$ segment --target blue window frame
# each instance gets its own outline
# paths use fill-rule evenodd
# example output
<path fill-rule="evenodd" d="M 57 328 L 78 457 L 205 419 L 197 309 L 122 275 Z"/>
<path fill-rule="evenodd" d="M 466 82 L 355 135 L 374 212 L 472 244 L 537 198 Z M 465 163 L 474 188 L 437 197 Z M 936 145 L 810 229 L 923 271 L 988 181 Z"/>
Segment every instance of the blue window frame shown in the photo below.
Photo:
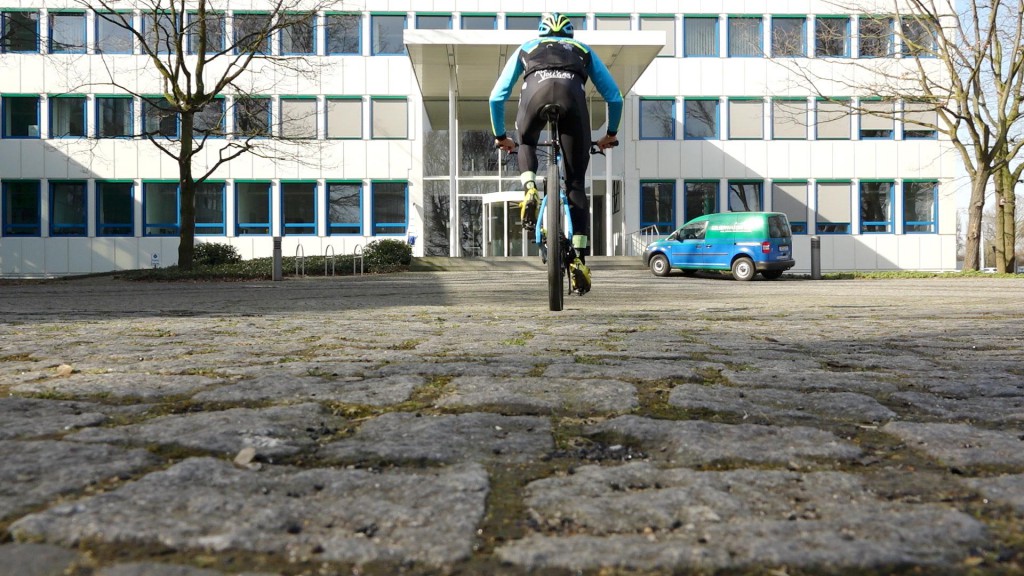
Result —
<path fill-rule="evenodd" d="M 280 29 L 280 52 L 284 55 L 315 55 L 317 48 L 317 30 L 315 13 L 304 13 L 302 14 L 289 14 L 283 15 L 289 23 Z"/>
<path fill-rule="evenodd" d="M 807 53 L 806 30 L 806 16 L 774 16 L 771 21 L 771 48 L 773 57 L 805 57 Z"/>
<path fill-rule="evenodd" d="M 421 13 L 416 16 L 416 29 L 452 29 L 452 17 L 450 13 L 444 14 L 440 13 L 436 14 L 426 13 Z"/>
<path fill-rule="evenodd" d="M 772 211 L 786 214 L 793 234 L 807 234 L 808 192 L 807 181 L 793 181 L 775 180 L 772 185 Z"/>
<path fill-rule="evenodd" d="M 258 97 L 236 96 L 233 103 L 234 117 L 234 133 L 236 137 L 247 138 L 271 137 L 271 99 L 267 97 Z"/>
<path fill-rule="evenodd" d="M 683 221 L 687 222 L 699 216 L 718 212 L 719 180 L 707 180 L 705 181 L 685 181 L 684 186 L 684 196 L 683 200 L 684 206 Z"/>
<path fill-rule="evenodd" d="M 639 131 L 641 139 L 664 140 L 675 140 L 675 98 L 640 98 L 640 122 Z"/>
<path fill-rule="evenodd" d="M 97 181 L 96 186 L 96 199 L 97 205 L 96 218 L 97 222 L 96 231 L 97 236 L 105 237 L 110 236 L 132 236 L 134 232 L 134 183 L 130 181 Z"/>
<path fill-rule="evenodd" d="M 205 25 L 205 54 L 212 55 L 225 50 L 226 26 L 226 17 L 224 13 L 209 11 L 205 13 L 204 22 L 200 21 L 197 13 L 191 12 L 187 14 L 187 49 L 189 54 L 198 54 L 200 49 L 201 25 Z"/>
<path fill-rule="evenodd" d="M 72 95 L 68 96 L 50 96 L 49 101 L 49 120 L 50 124 L 49 133 L 50 138 L 78 138 L 86 136 L 86 104 L 87 100 L 85 96 Z"/>
<path fill-rule="evenodd" d="M 683 18 L 684 57 L 717 57 L 719 53 L 718 17 L 701 16 L 695 17 L 687 16 Z"/>
<path fill-rule="evenodd" d="M 273 36 L 272 15 L 266 12 L 234 12 L 232 20 L 234 53 L 249 53 L 270 54 Z"/>
<path fill-rule="evenodd" d="M 327 13 L 325 17 L 326 51 L 327 55 L 357 55 L 361 53 L 362 46 L 361 37 L 361 15 L 357 13 Z"/>
<path fill-rule="evenodd" d="M 226 120 L 225 99 L 222 97 L 216 97 L 201 110 L 197 111 L 193 117 L 193 135 L 195 139 L 210 138 L 220 138 L 225 136 L 226 130 Z"/>
<path fill-rule="evenodd" d="M 731 212 L 751 212 L 763 210 L 763 181 L 732 180 L 728 182 L 728 210 Z"/>
<path fill-rule="evenodd" d="M 41 237 L 41 206 L 40 181 L 31 181 L 7 180 L 2 183 L 2 200 L 0 200 L 0 209 L 3 213 L 2 227 L 3 236 Z"/>
<path fill-rule="evenodd" d="M 938 183 L 934 181 L 904 181 L 903 186 L 903 197 L 904 233 L 908 234 L 919 233 L 936 233 L 938 216 Z"/>
<path fill-rule="evenodd" d="M 326 102 L 326 139 L 361 139 L 363 134 L 362 106 L 363 102 L 360 96 L 340 97 L 327 97 Z"/>
<path fill-rule="evenodd" d="M 640 180 L 640 228 L 656 227 L 659 234 L 667 234 L 674 230 L 676 225 L 675 212 L 675 194 L 676 182 L 672 180 Z"/>
<path fill-rule="evenodd" d="M 859 20 L 858 27 L 859 58 L 877 58 L 892 57 L 894 53 L 894 43 L 893 18 L 877 16 L 862 16 Z"/>
<path fill-rule="evenodd" d="M 179 136 L 179 118 L 177 113 L 162 96 L 155 96 L 142 99 L 143 134 L 150 137 L 175 138 Z"/>
<path fill-rule="evenodd" d="M 908 101 L 904 103 L 903 118 L 903 139 L 907 140 L 924 139 L 936 139 L 938 134 L 939 119 L 936 104 L 927 102 L 913 101 Z"/>
<path fill-rule="evenodd" d="M 34 10 L 5 10 L 0 13 L 0 53 L 38 53 L 40 49 L 39 18 L 39 12 Z"/>
<path fill-rule="evenodd" d="M 70 53 L 76 53 L 80 54 L 86 52 L 86 37 L 87 29 L 86 16 L 84 12 L 68 11 L 55 11 L 51 10 L 48 15 L 48 27 L 49 31 L 48 50 L 51 54 Z"/>
<path fill-rule="evenodd" d="M 861 140 L 893 139 L 895 135 L 895 109 L 893 100 L 866 99 L 861 101 L 861 112 L 859 116 L 859 136 Z"/>
<path fill-rule="evenodd" d="M 719 99 L 691 99 L 684 99 L 684 140 L 711 140 L 719 138 Z"/>
<path fill-rule="evenodd" d="M 132 54 L 134 50 L 133 16 L 131 12 L 96 12 L 95 18 L 96 38 L 96 52 L 104 54 Z"/>
<path fill-rule="evenodd" d="M 763 18 L 759 16 L 729 16 L 728 21 L 728 57 L 764 57 L 763 40 Z"/>
<path fill-rule="evenodd" d="M 205 181 L 195 185 L 195 235 L 224 235 L 226 230 L 225 213 L 225 184 L 221 181 Z"/>
<path fill-rule="evenodd" d="M 178 236 L 180 232 L 180 196 L 177 182 L 143 182 L 143 236 Z"/>
<path fill-rule="evenodd" d="M 95 98 L 97 131 L 97 138 L 132 137 L 134 128 L 133 123 L 133 98 L 126 96 L 99 96 Z"/>
<path fill-rule="evenodd" d="M 461 29 L 466 30 L 493 30 L 497 28 L 497 22 L 496 15 L 492 14 L 463 14 L 461 20 Z"/>
<path fill-rule="evenodd" d="M 816 192 L 816 214 L 815 233 L 820 234 L 849 234 L 851 230 L 852 213 L 851 204 L 851 183 L 847 181 L 818 181 Z"/>
<path fill-rule="evenodd" d="M 850 17 L 818 16 L 815 21 L 815 57 L 849 58 L 851 46 L 850 37 Z"/>
<path fill-rule="evenodd" d="M 371 55 L 401 55 L 406 53 L 404 42 L 403 32 L 407 24 L 405 14 L 372 14 L 371 19 Z"/>
<path fill-rule="evenodd" d="M 890 181 L 860 181 L 860 211 L 861 221 L 860 230 L 862 234 L 873 233 L 893 233 L 893 193 L 894 183 Z"/>
<path fill-rule="evenodd" d="M 281 203 L 283 230 L 283 235 L 315 235 L 317 231 L 316 205 L 317 185 L 316 181 L 305 181 L 301 182 L 281 182 Z"/>
<path fill-rule="evenodd" d="M 49 206 L 50 220 L 49 231 L 51 237 L 82 237 L 87 235 L 87 186 L 85 181 L 50 181 Z"/>
<path fill-rule="evenodd" d="M 808 103 L 806 99 L 799 99 L 777 98 L 772 101 L 772 139 L 781 140 L 803 140 L 807 139 L 808 125 Z"/>
<path fill-rule="evenodd" d="M 936 38 L 939 33 L 939 24 L 923 16 L 917 15 L 907 15 L 900 20 L 902 45 L 902 53 L 903 57 L 920 58 L 931 58 L 936 56 Z"/>
<path fill-rule="evenodd" d="M 164 54 L 170 54 L 175 52 L 178 44 L 182 39 L 181 14 L 161 13 L 156 14 L 144 11 L 142 15 L 142 30 L 146 48 L 155 53 Z"/>
<path fill-rule="evenodd" d="M 733 140 L 762 140 L 764 136 L 764 100 L 759 98 L 729 98 L 727 111 L 729 119 L 728 126 L 728 139 Z"/>
<path fill-rule="evenodd" d="M 360 235 L 362 231 L 362 182 L 327 182 L 327 197 L 328 235 Z"/>
<path fill-rule="evenodd" d="M 372 235 L 403 235 L 407 232 L 408 220 L 408 183 L 404 181 L 376 181 L 371 183 L 371 201 Z"/>
<path fill-rule="evenodd" d="M 272 184 L 267 181 L 235 181 L 235 205 L 237 235 L 271 235 L 271 192 Z"/>
<path fill-rule="evenodd" d="M 36 95 L 2 95 L 2 137 L 17 139 L 40 139 L 40 97 Z"/>

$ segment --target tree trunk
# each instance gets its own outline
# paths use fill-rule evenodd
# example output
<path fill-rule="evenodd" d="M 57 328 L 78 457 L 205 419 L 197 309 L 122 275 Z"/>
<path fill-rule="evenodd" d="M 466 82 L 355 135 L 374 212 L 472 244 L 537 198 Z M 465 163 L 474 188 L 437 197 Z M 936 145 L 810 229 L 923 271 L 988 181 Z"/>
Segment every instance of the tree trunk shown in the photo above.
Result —
<path fill-rule="evenodd" d="M 969 218 L 966 237 L 965 256 L 963 270 L 979 270 L 981 267 L 979 263 L 979 250 L 981 238 L 981 229 L 986 187 L 992 173 L 987 170 L 978 170 L 973 176 L 970 203 L 968 208 Z"/>
<path fill-rule="evenodd" d="M 1003 248 L 1002 257 L 997 259 L 996 269 L 1001 272 L 1013 273 L 1016 269 L 1016 256 L 1015 252 L 1016 236 L 1015 188 L 1016 178 L 1009 168 L 1004 168 L 999 171 L 997 178 L 1002 189 L 999 195 L 1000 203 L 997 207 L 997 221 L 996 234 Z"/>
<path fill-rule="evenodd" d="M 179 115 L 181 120 L 180 153 L 178 157 L 180 204 L 180 231 L 178 253 L 178 267 L 183 270 L 192 270 L 194 257 L 195 217 L 195 183 L 192 172 L 192 159 L 194 112 L 183 112 Z"/>

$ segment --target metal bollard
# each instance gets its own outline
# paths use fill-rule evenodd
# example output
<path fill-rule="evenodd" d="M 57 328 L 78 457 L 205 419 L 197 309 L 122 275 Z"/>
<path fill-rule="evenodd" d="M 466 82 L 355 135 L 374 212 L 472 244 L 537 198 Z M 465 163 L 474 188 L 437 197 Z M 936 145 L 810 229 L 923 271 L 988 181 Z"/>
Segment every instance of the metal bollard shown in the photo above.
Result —
<path fill-rule="evenodd" d="M 273 268 L 272 277 L 273 281 L 278 281 L 282 280 L 283 273 L 282 272 L 282 237 L 273 237 Z"/>
<path fill-rule="evenodd" d="M 811 239 L 811 278 L 815 280 L 820 280 L 821 278 L 820 262 L 821 256 L 820 237 L 814 235 Z"/>

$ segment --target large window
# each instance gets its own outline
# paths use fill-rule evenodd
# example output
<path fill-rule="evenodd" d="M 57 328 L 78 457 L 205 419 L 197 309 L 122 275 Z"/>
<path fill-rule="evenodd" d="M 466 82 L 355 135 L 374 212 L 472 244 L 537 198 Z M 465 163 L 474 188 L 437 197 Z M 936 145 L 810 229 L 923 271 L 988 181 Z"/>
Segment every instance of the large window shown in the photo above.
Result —
<path fill-rule="evenodd" d="M 220 137 L 224 136 L 226 131 L 225 104 L 225 100 L 221 97 L 217 97 L 196 113 L 193 118 L 193 134 L 195 138 L 201 139 L 205 137 Z"/>
<path fill-rule="evenodd" d="M 903 182 L 904 233 L 935 233 L 937 229 L 937 182 Z"/>
<path fill-rule="evenodd" d="M 851 184 L 847 182 L 818 182 L 817 187 L 817 204 L 816 234 L 849 234 L 852 219 L 851 198 Z"/>
<path fill-rule="evenodd" d="M 864 58 L 876 58 L 889 57 L 893 55 L 893 22 L 891 18 L 883 17 L 874 17 L 864 16 L 859 19 L 859 57 Z"/>
<path fill-rule="evenodd" d="M 84 12 L 65 12 L 51 11 L 48 16 L 49 26 L 49 44 L 48 49 L 50 53 L 86 53 L 86 16 Z"/>
<path fill-rule="evenodd" d="M 247 53 L 252 52 L 266 54 L 271 54 L 272 26 L 271 17 L 269 13 L 256 12 L 252 13 L 235 12 L 233 16 L 233 42 L 236 53 Z"/>
<path fill-rule="evenodd" d="M 205 181 L 196 185 L 195 190 L 195 235 L 224 235 L 226 230 L 225 217 L 225 186 L 223 182 Z"/>
<path fill-rule="evenodd" d="M 283 182 L 281 187 L 283 233 L 287 235 L 316 235 L 316 196 L 317 186 L 315 182 Z"/>
<path fill-rule="evenodd" d="M 171 138 L 177 137 L 179 133 L 178 114 L 164 98 L 158 96 L 142 99 L 143 121 L 143 132 L 145 136 Z"/>
<path fill-rule="evenodd" d="M 817 131 L 816 136 L 818 140 L 841 139 L 851 139 L 851 124 L 849 106 L 843 102 L 819 100 L 817 104 L 816 116 L 817 122 Z"/>
<path fill-rule="evenodd" d="M 884 233 L 893 232 L 893 209 L 892 200 L 894 183 L 890 182 L 882 182 L 862 181 L 860 185 L 860 201 L 861 233 Z"/>
<path fill-rule="evenodd" d="M 169 13 L 163 13 L 143 12 L 142 17 L 143 36 L 145 43 L 145 47 L 154 52 L 168 54 L 176 53 L 178 43 L 182 40 L 180 34 L 181 26 L 179 21 L 180 15 L 173 15 Z"/>
<path fill-rule="evenodd" d="M 97 138 L 129 137 L 133 134 L 132 104 L 133 100 L 129 97 L 116 96 L 114 97 L 99 97 L 95 98 L 96 106 Z"/>
<path fill-rule="evenodd" d="M 763 206 L 763 182 L 759 181 L 730 181 L 728 184 L 728 210 L 731 212 L 738 212 L 761 211 Z"/>
<path fill-rule="evenodd" d="M 729 139 L 763 139 L 764 131 L 764 103 L 762 99 L 732 99 L 728 101 L 729 110 Z"/>
<path fill-rule="evenodd" d="M 143 186 L 143 236 L 177 236 L 180 232 L 179 213 L 180 215 L 178 187 L 177 182 L 145 182 Z"/>
<path fill-rule="evenodd" d="M 652 30 L 656 31 L 660 30 L 665 32 L 666 40 L 665 45 L 657 56 L 666 56 L 670 57 L 675 55 L 676 33 L 675 19 L 670 17 L 641 16 L 639 21 L 641 30 Z"/>
<path fill-rule="evenodd" d="M 538 30 L 541 19 L 541 15 L 510 15 L 506 17 L 506 30 L 530 30 L 534 31 Z"/>
<path fill-rule="evenodd" d="M 631 23 L 629 15 L 597 15 L 595 18 L 595 28 L 598 30 L 612 30 L 627 31 L 631 29 Z"/>
<path fill-rule="evenodd" d="M 131 236 L 134 232 L 134 203 L 133 194 L 134 186 L 133 182 L 99 181 L 96 185 L 96 194 L 97 204 L 96 217 L 97 223 L 96 232 L 97 236 Z"/>
<path fill-rule="evenodd" d="M 763 22 L 761 17 L 749 17 L 745 16 L 735 17 L 731 16 L 728 20 L 728 56 L 733 57 L 756 57 L 763 56 Z"/>
<path fill-rule="evenodd" d="M 371 16 L 371 54 L 376 55 L 386 55 L 405 54 L 403 32 L 406 26 L 406 15 L 388 15 L 376 14 Z"/>
<path fill-rule="evenodd" d="M 815 22 L 815 56 L 820 57 L 850 57 L 850 19 L 846 17 L 827 17 L 819 16 Z"/>
<path fill-rule="evenodd" d="M 701 215 L 716 213 L 718 209 L 718 203 L 719 181 L 687 181 L 684 185 L 684 209 L 683 220 L 688 221 Z"/>
<path fill-rule="evenodd" d="M 0 52 L 15 52 L 26 53 L 39 52 L 39 13 L 35 11 L 22 10 L 0 11 Z"/>
<path fill-rule="evenodd" d="M 236 181 L 235 188 L 237 235 L 271 235 L 271 182 L 240 182 Z"/>
<path fill-rule="evenodd" d="M 900 21 L 902 33 L 901 37 L 903 44 L 903 55 L 913 57 L 934 57 L 936 45 L 937 24 L 924 17 L 917 18 L 913 17 L 906 17 Z"/>
<path fill-rule="evenodd" d="M 492 14 L 481 15 L 475 14 L 463 14 L 461 21 L 461 28 L 465 30 L 492 30 L 496 29 L 496 16 Z"/>
<path fill-rule="evenodd" d="M 75 137 L 86 137 L 86 98 L 82 96 L 63 96 L 49 98 L 50 110 L 50 137 L 54 138 Z"/>
<path fill-rule="evenodd" d="M 131 12 L 97 12 L 95 16 L 96 38 L 96 52 L 106 54 L 132 54 L 134 45 L 134 38 L 132 16 Z"/>
<path fill-rule="evenodd" d="M 7 180 L 2 183 L 2 201 L 0 201 L 0 209 L 3 213 L 3 236 L 30 236 L 37 237 L 41 235 L 41 208 L 40 185 L 39 181 L 15 181 Z"/>
<path fill-rule="evenodd" d="M 281 27 L 280 33 L 281 37 L 281 53 L 285 55 L 312 55 L 316 53 L 316 14 L 287 14 L 283 16 L 288 23 Z"/>
<path fill-rule="evenodd" d="M 640 98 L 640 125 L 639 130 L 641 139 L 671 140 L 675 138 L 675 98 Z"/>
<path fill-rule="evenodd" d="M 772 138 L 777 139 L 806 139 L 808 123 L 808 105 L 806 99 L 777 99 L 772 101 Z"/>
<path fill-rule="evenodd" d="M 801 57 L 806 56 L 806 41 L 805 37 L 806 17 L 781 17 L 777 16 L 771 19 L 771 48 L 773 57 Z"/>
<path fill-rule="evenodd" d="M 326 51 L 328 55 L 335 54 L 359 54 L 361 50 L 361 16 L 357 14 L 330 14 L 325 15 L 326 29 Z"/>
<path fill-rule="evenodd" d="M 40 138 L 40 115 L 39 106 L 40 98 L 34 95 L 29 96 L 2 96 L 3 138 Z"/>
<path fill-rule="evenodd" d="M 894 103 L 890 100 L 866 100 L 861 103 L 860 126 L 859 134 L 861 139 L 892 139 L 894 135 Z"/>
<path fill-rule="evenodd" d="M 220 12 L 206 12 L 204 19 L 200 20 L 197 13 L 191 12 L 187 16 L 187 49 L 189 54 L 198 54 L 202 48 L 204 54 L 211 56 L 225 49 L 226 21 L 224 13 Z M 205 37 L 205 45 L 201 47 L 201 42 Z"/>
<path fill-rule="evenodd" d="M 343 234 L 358 235 L 362 233 L 362 184 L 358 182 L 327 182 L 328 220 L 328 235 Z"/>
<path fill-rule="evenodd" d="M 675 181 L 640 181 L 641 199 L 640 213 L 641 219 L 640 228 L 656 227 L 659 234 L 667 234 L 674 230 L 676 224 L 675 215 Z"/>
<path fill-rule="evenodd" d="M 807 183 L 803 181 L 786 182 L 781 180 L 772 183 L 772 211 L 784 213 L 789 221 L 793 234 L 807 234 Z"/>
<path fill-rule="evenodd" d="M 271 99 L 263 97 L 256 97 L 236 96 L 233 105 L 234 110 L 235 134 L 241 137 L 267 137 L 271 135 L 271 122 L 270 118 L 271 112 Z"/>
<path fill-rule="evenodd" d="M 50 181 L 50 236 L 87 236 L 86 182 L 82 181 L 66 182 Z"/>
<path fill-rule="evenodd" d="M 452 19 L 451 14 L 422 14 L 416 16 L 416 29 L 450 29 L 452 26 Z"/>
<path fill-rule="evenodd" d="M 376 97 L 371 99 L 371 137 L 375 139 L 403 139 L 408 138 L 408 123 L 407 100 L 403 98 Z"/>
<path fill-rule="evenodd" d="M 327 139 L 362 139 L 362 99 L 358 97 L 349 97 L 347 98 L 328 98 L 326 103 L 327 115 Z"/>
<path fill-rule="evenodd" d="M 935 104 L 924 102 L 915 102 L 911 101 L 904 104 L 903 121 L 903 139 L 925 139 L 937 137 L 938 115 Z"/>
<path fill-rule="evenodd" d="M 372 235 L 402 235 L 406 233 L 408 220 L 407 209 L 407 182 L 373 182 L 371 187 Z"/>
<path fill-rule="evenodd" d="M 719 132 L 719 99 L 685 99 L 684 104 L 684 139 L 689 140 L 700 140 L 717 139 Z"/>
<path fill-rule="evenodd" d="M 317 135 L 317 100 L 309 98 L 281 98 L 280 103 L 281 110 L 280 127 L 280 136 L 287 139 L 315 139 Z"/>
<path fill-rule="evenodd" d="M 684 56 L 689 57 L 711 57 L 718 56 L 718 17 L 685 17 L 683 22 Z"/>

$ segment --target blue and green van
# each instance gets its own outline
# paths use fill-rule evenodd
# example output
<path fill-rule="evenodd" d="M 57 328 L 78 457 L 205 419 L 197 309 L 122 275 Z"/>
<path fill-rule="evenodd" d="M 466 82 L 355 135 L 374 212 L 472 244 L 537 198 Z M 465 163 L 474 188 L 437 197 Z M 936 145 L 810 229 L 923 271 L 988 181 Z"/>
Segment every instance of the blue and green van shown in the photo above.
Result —
<path fill-rule="evenodd" d="M 656 276 L 668 276 L 674 268 L 682 270 L 685 275 L 699 270 L 730 271 L 735 280 L 750 281 L 758 272 L 766 279 L 776 279 L 795 265 L 792 255 L 792 234 L 786 214 L 773 212 L 729 212 L 703 215 L 689 221 L 666 238 L 651 243 L 644 252 L 644 262 Z"/>

